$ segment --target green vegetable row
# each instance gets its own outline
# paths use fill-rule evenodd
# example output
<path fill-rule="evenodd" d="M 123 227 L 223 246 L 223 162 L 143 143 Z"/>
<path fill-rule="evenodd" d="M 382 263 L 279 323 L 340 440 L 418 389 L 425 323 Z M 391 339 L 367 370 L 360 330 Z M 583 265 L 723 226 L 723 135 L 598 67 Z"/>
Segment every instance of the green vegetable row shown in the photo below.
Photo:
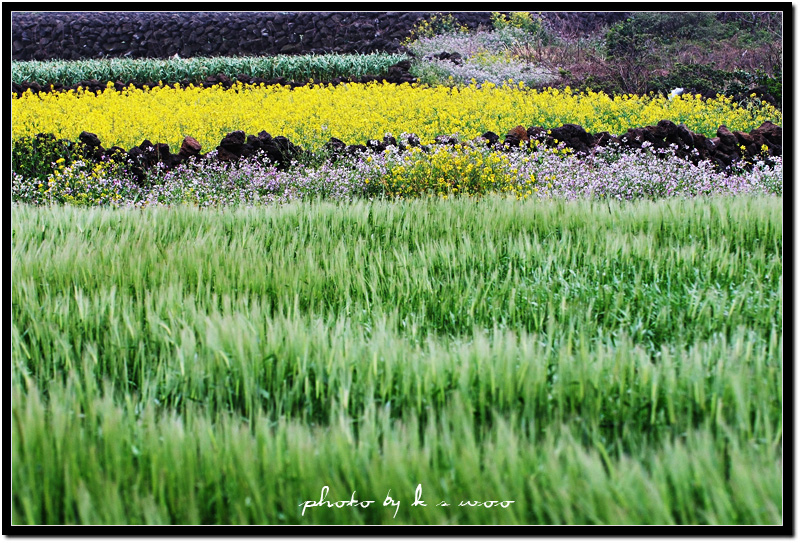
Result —
<path fill-rule="evenodd" d="M 72 85 L 82 81 L 93 79 L 104 82 L 120 80 L 124 82 L 135 81 L 159 81 L 170 84 L 185 80 L 200 81 L 210 75 L 224 74 L 232 79 L 239 74 L 267 79 L 283 77 L 289 80 L 305 81 L 309 79 L 328 80 L 337 77 L 360 77 L 366 75 L 385 75 L 390 66 L 405 59 L 406 55 L 396 54 L 373 53 L 362 55 L 305 55 L 297 56 L 283 55 L 267 57 L 206 57 L 159 59 L 97 59 L 74 61 L 34 61 L 12 62 L 12 83 L 35 82 L 42 84 L 53 84 Z"/>

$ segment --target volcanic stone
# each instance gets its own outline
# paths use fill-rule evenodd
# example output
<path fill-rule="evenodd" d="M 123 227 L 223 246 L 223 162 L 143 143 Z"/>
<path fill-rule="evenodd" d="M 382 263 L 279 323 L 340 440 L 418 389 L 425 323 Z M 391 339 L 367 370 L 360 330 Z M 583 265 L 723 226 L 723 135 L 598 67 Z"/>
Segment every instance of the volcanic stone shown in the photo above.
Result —
<path fill-rule="evenodd" d="M 190 136 L 186 136 L 183 141 L 180 149 L 178 154 L 183 157 L 186 158 L 200 154 L 201 144 L 195 139 Z"/>

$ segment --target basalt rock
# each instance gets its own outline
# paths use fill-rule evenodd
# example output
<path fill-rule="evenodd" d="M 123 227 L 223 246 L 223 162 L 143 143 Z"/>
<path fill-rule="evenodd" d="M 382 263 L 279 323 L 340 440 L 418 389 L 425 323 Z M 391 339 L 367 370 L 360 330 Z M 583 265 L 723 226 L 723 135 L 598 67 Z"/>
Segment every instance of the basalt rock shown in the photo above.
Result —
<path fill-rule="evenodd" d="M 108 160 L 119 163 L 123 163 L 127 159 L 128 153 L 122 148 L 118 146 L 113 146 L 106 150 L 105 156 Z"/>
<path fill-rule="evenodd" d="M 421 143 L 419 137 L 414 133 L 408 133 L 407 136 L 406 141 L 409 146 L 413 147 L 417 147 L 421 146 Z"/>
<path fill-rule="evenodd" d="M 570 124 L 551 129 L 533 126 L 526 129 L 520 125 L 511 129 L 503 141 L 493 132 L 486 132 L 474 140 L 471 144 L 485 145 L 498 150 L 510 152 L 524 141 L 547 147 L 565 146 L 578 154 L 592 154 L 599 147 L 618 146 L 622 148 L 645 149 L 657 152 L 671 150 L 679 157 L 697 164 L 702 160 L 709 160 L 722 172 L 741 159 L 771 161 L 770 157 L 780 156 L 782 151 L 782 128 L 768 121 L 749 133 L 729 130 L 722 125 L 713 139 L 690 131 L 687 127 L 663 119 L 655 126 L 633 128 L 620 135 L 603 132 L 593 135 L 578 125 Z M 273 137 L 264 130 L 257 135 L 247 135 L 242 130 L 225 134 L 215 152 L 207 155 L 200 154 L 201 146 L 194 138 L 185 137 L 178 154 L 172 154 L 167 143 L 153 143 L 146 139 L 128 151 L 116 146 L 105 150 L 96 134 L 82 131 L 76 143 L 65 140 L 56 140 L 52 134 L 37 134 L 33 139 L 33 151 L 58 143 L 67 150 L 77 146 L 82 155 L 96 162 L 112 160 L 116 162 L 127 161 L 133 174 L 140 183 L 145 180 L 147 171 L 160 163 L 165 170 L 169 170 L 190 159 L 235 162 L 253 157 L 264 156 L 280 170 L 288 169 L 294 160 L 301 160 L 306 151 L 283 136 Z M 336 138 L 331 138 L 324 146 L 333 160 L 364 153 L 381 153 L 391 146 L 395 146 L 403 153 L 407 147 L 419 147 L 427 153 L 431 146 L 421 145 L 418 137 L 411 132 L 398 139 L 387 134 L 382 140 L 371 140 L 363 144 L 348 144 Z M 461 143 L 456 135 L 445 135 L 435 138 L 439 145 L 455 145 Z"/>
<path fill-rule="evenodd" d="M 595 135 L 596 141 L 596 145 L 600 147 L 605 147 L 613 145 L 621 145 L 620 139 L 606 131 L 604 131 Z"/>
<path fill-rule="evenodd" d="M 243 131 L 235 131 L 226 135 L 222 140 L 219 146 L 217 147 L 218 151 L 223 150 L 235 156 L 241 156 L 242 150 L 245 144 L 246 136 Z"/>
<path fill-rule="evenodd" d="M 179 53 L 182 58 L 201 56 L 250 56 L 275 55 L 281 52 L 295 54 L 397 52 L 402 50 L 402 42 L 422 19 L 431 16 L 433 12 L 142 12 L 46 12 L 14 12 L 11 18 L 11 51 L 13 60 L 23 60 L 107 58 L 169 58 Z M 546 12 L 541 15 L 548 27 L 558 32 L 585 35 L 626 18 L 626 12 Z M 473 29 L 491 26 L 491 11 L 448 12 L 461 24 Z"/>
<path fill-rule="evenodd" d="M 529 141 L 529 137 L 526 128 L 521 125 L 518 125 L 510 130 L 506 135 L 504 141 L 503 145 L 506 147 L 519 147 L 523 141 L 525 142 Z"/>
<path fill-rule="evenodd" d="M 720 139 L 720 144 L 725 147 L 731 148 L 735 148 L 737 145 L 737 138 L 724 124 L 717 129 L 717 135 Z"/>
<path fill-rule="evenodd" d="M 446 145 L 453 146 L 457 145 L 460 141 L 458 135 L 439 135 L 434 138 L 435 143 L 441 145 Z"/>
<path fill-rule="evenodd" d="M 683 124 L 678 125 L 668 120 L 662 120 L 654 126 L 632 128 L 618 136 L 603 132 L 594 135 L 590 134 L 578 125 L 566 125 L 548 131 L 540 127 L 531 127 L 527 129 L 529 138 L 550 147 L 563 143 L 566 147 L 577 153 L 589 153 L 599 146 L 618 145 L 623 148 L 638 149 L 649 149 L 663 155 L 670 151 L 680 158 L 688 160 L 696 164 L 703 160 L 710 160 L 720 170 L 725 170 L 740 159 L 753 160 L 766 158 L 769 163 L 768 157 L 782 155 L 782 128 L 769 121 L 748 133 L 738 131 L 732 132 L 725 126 L 720 126 L 715 137 L 711 138 L 692 132 Z"/>
<path fill-rule="evenodd" d="M 491 131 L 487 131 L 479 137 L 486 141 L 489 145 L 494 146 L 499 140 L 499 136 L 495 133 Z"/>
<path fill-rule="evenodd" d="M 436 54 L 429 54 L 422 58 L 432 60 L 446 60 L 456 65 L 460 65 L 463 64 L 463 58 L 461 54 L 457 52 L 453 52 L 451 53 L 446 51 Z"/>
<path fill-rule="evenodd" d="M 283 136 L 272 137 L 267 131 L 262 131 L 257 135 L 247 135 L 242 131 L 235 131 L 225 135 L 217 149 L 217 159 L 228 162 L 233 162 L 259 155 L 264 156 L 278 168 L 285 170 L 291 165 L 292 160 L 299 158 L 304 151 Z"/>
<path fill-rule="evenodd" d="M 79 140 L 83 143 L 91 147 L 101 147 L 101 142 L 96 134 L 84 131 L 79 135 Z"/>
<path fill-rule="evenodd" d="M 774 124 L 770 121 L 765 121 L 763 124 L 749 133 L 753 138 L 760 151 L 762 146 L 767 146 L 769 156 L 778 156 L 782 154 L 782 128 Z"/>
<path fill-rule="evenodd" d="M 200 143 L 195 139 L 190 136 L 186 136 L 183 141 L 180 149 L 178 154 L 185 159 L 189 157 L 199 155 L 200 151 L 202 147 Z"/>
<path fill-rule="evenodd" d="M 549 137 L 548 130 L 545 128 L 533 126 L 528 128 L 527 128 L 526 132 L 528 136 L 529 141 L 533 141 L 535 146 L 536 142 L 543 143 L 547 142 Z M 550 143 L 552 143 L 552 138 L 550 138 Z"/>
<path fill-rule="evenodd" d="M 767 140 L 775 144 L 781 144 L 782 140 L 782 128 L 774 124 L 770 121 L 765 121 L 762 125 L 750 132 L 763 136 Z"/>
<path fill-rule="evenodd" d="M 397 146 L 398 144 L 397 139 L 392 136 L 388 134 L 384 136 L 383 142 L 385 146 Z"/>
<path fill-rule="evenodd" d="M 375 153 L 379 153 L 384 151 L 387 147 L 387 145 L 381 141 L 377 140 L 368 140 L 366 144 L 367 149 Z"/>
<path fill-rule="evenodd" d="M 577 152 L 584 153 L 588 153 L 595 142 L 595 138 L 585 130 L 582 126 L 574 124 L 566 124 L 561 127 L 552 129 L 549 134 L 555 141 L 562 142 L 567 146 Z"/>
<path fill-rule="evenodd" d="M 330 139 L 323 147 L 325 150 L 334 161 L 346 154 L 346 144 L 341 140 L 337 138 L 331 137 Z"/>
<path fill-rule="evenodd" d="M 760 146 L 756 145 L 754 137 L 749 134 L 738 131 L 733 132 L 736 137 L 738 146 L 742 148 L 743 146 L 746 153 L 751 156 L 758 154 Z"/>
<path fill-rule="evenodd" d="M 364 145 L 347 145 L 346 150 L 347 154 L 351 155 L 355 155 L 359 153 L 362 153 L 367 151 L 367 147 Z"/>
<path fill-rule="evenodd" d="M 218 145 L 217 150 L 217 159 L 224 162 L 234 162 L 238 160 L 241 155 L 236 154 L 224 147 Z"/>
<path fill-rule="evenodd" d="M 79 146 L 81 149 L 81 154 L 85 157 L 97 162 L 103 160 L 105 154 L 105 150 L 102 146 L 100 140 L 96 134 L 84 131 L 79 136 Z"/>

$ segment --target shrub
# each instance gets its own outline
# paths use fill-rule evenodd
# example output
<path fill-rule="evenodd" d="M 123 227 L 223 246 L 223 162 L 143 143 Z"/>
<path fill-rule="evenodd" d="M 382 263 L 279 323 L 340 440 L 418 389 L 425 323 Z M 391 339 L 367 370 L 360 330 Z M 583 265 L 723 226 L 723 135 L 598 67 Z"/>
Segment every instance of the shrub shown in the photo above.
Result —
<path fill-rule="evenodd" d="M 547 45 L 555 42 L 555 36 L 545 25 L 544 21 L 540 14 L 533 16 L 528 12 L 512 12 L 509 19 L 502 13 L 496 12 L 492 14 L 492 23 L 495 30 L 501 33 L 508 29 L 514 29 L 521 30 L 525 35 L 521 41 L 528 43 L 533 41 L 541 45 Z"/>
<path fill-rule="evenodd" d="M 710 41 L 724 39 L 730 37 L 735 31 L 732 26 L 718 23 L 712 12 L 672 12 L 670 13 L 638 13 L 624 21 L 611 26 L 606 35 L 606 46 L 607 54 L 611 57 L 616 57 L 634 55 L 638 53 L 644 43 L 655 42 L 663 46 L 674 40 Z"/>
<path fill-rule="evenodd" d="M 758 77 L 757 83 L 766 88 L 767 92 L 773 96 L 776 100 L 778 107 L 780 107 L 782 99 L 782 70 L 778 68 L 774 70 L 774 76 L 769 76 L 763 73 L 757 73 Z"/>
<path fill-rule="evenodd" d="M 388 162 L 386 177 L 376 181 L 382 184 L 388 197 L 416 197 L 426 195 L 436 195 L 446 197 L 450 195 L 464 195 L 479 196 L 494 192 L 514 194 L 518 199 L 526 198 L 534 192 L 535 176 L 531 175 L 526 179 L 520 179 L 518 169 L 508 155 L 495 151 L 487 152 L 481 149 L 437 147 L 432 153 L 424 153 L 418 148 L 413 148 L 411 153 Z"/>
<path fill-rule="evenodd" d="M 452 14 L 442 15 L 440 12 L 427 18 L 423 18 L 413 26 L 411 32 L 404 42 L 407 45 L 420 38 L 431 38 L 438 35 L 449 34 L 464 34 L 469 31 L 468 27 L 458 22 Z"/>
<path fill-rule="evenodd" d="M 58 140 L 51 134 L 37 134 L 33 136 L 23 136 L 12 144 L 12 171 L 17 173 L 27 178 L 45 179 L 52 172 L 54 163 L 69 165 L 77 158 L 77 149 L 73 142 L 66 140 Z"/>
<path fill-rule="evenodd" d="M 780 38 L 781 21 L 772 14 L 742 13 L 740 17 L 728 17 L 729 13 L 693 12 L 646 13 L 635 14 L 624 21 L 611 26 L 606 33 L 606 51 L 609 57 L 619 57 L 639 54 L 644 44 L 653 43 L 659 46 L 668 46 L 675 43 L 688 41 L 706 44 L 715 44 L 720 41 L 734 39 L 742 44 L 765 43 Z"/>
<path fill-rule="evenodd" d="M 763 71 L 755 73 L 740 69 L 731 71 L 717 69 L 710 65 L 690 63 L 678 63 L 668 75 L 653 77 L 648 84 L 648 91 L 667 93 L 671 88 L 682 87 L 707 96 L 714 96 L 718 94 L 735 97 L 750 94 L 753 89 L 760 86 L 766 88 L 766 92 L 770 94 L 780 103 L 781 95 L 781 78 L 779 68 L 776 77 L 767 76 Z"/>

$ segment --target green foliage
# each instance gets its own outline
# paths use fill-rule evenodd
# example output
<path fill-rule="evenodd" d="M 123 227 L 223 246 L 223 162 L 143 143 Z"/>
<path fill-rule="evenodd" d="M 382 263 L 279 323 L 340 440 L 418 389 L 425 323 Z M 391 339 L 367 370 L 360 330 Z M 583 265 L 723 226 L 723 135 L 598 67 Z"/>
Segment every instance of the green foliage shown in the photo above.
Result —
<path fill-rule="evenodd" d="M 780 21 L 765 14 L 741 14 L 734 16 L 709 12 L 671 12 L 667 13 L 637 13 L 626 20 L 610 27 L 606 34 L 605 52 L 610 61 L 618 65 L 620 73 L 630 73 L 658 67 L 669 70 L 669 74 L 649 78 L 637 92 L 667 92 L 676 87 L 682 87 L 707 95 L 747 96 L 757 86 L 769 86 L 769 93 L 777 98 L 781 95 L 780 85 L 775 81 L 769 81 L 764 75 L 741 69 L 729 70 L 718 69 L 714 64 L 678 63 L 673 66 L 670 58 L 689 44 L 705 49 L 719 47 L 721 42 L 746 46 L 759 43 L 771 45 L 776 37 L 776 29 L 780 27 Z M 779 66 L 773 70 L 781 71 Z"/>
<path fill-rule="evenodd" d="M 74 161 L 84 158 L 77 143 L 66 140 L 58 140 L 51 134 L 38 134 L 33 137 L 24 137 L 12 143 L 12 171 L 27 178 L 46 179 L 52 172 L 54 167 L 58 162 L 68 166 Z"/>
<path fill-rule="evenodd" d="M 105 174 L 113 174 L 116 170 L 122 171 L 127 164 L 127 155 L 117 149 L 109 156 L 112 160 L 99 162 L 86 145 L 79 141 L 72 141 L 65 139 L 56 139 L 51 133 L 39 134 L 32 137 L 24 137 L 12 141 L 12 172 L 27 178 L 38 179 L 43 181 L 52 176 L 55 170 L 61 170 L 72 168 L 76 163 L 80 163 L 77 169 L 90 171 L 102 164 L 101 168 Z"/>
<path fill-rule="evenodd" d="M 487 49 L 482 49 L 470 57 L 471 62 L 478 66 L 485 67 L 490 67 L 496 64 L 508 61 L 509 55 L 507 51 L 497 52 L 493 52 Z"/>
<path fill-rule="evenodd" d="M 528 12 L 512 12 L 510 19 L 501 13 L 494 12 L 491 17 L 492 25 L 495 30 L 501 30 L 508 27 L 518 28 L 530 33 L 537 33 L 543 28 L 541 16 L 534 17 Z"/>
<path fill-rule="evenodd" d="M 640 54 L 650 47 L 668 47 L 672 44 L 683 42 L 694 42 L 712 46 L 718 42 L 736 37 L 743 43 L 762 43 L 775 39 L 775 33 L 760 27 L 772 28 L 775 23 L 769 18 L 755 19 L 763 23 L 746 23 L 746 18 L 734 18 L 722 22 L 715 12 L 640 12 L 621 22 L 611 26 L 606 33 L 606 52 L 609 57 L 615 58 Z"/>
<path fill-rule="evenodd" d="M 555 37 L 552 33 L 548 31 L 540 14 L 534 16 L 527 12 L 512 12 L 509 19 L 503 13 L 494 12 L 491 17 L 493 28 L 501 35 L 511 29 L 515 29 L 524 33 L 524 37 L 520 41 L 524 43 L 536 42 L 541 45 L 548 45 L 555 42 Z"/>
<path fill-rule="evenodd" d="M 449 72 L 434 64 L 425 62 L 415 62 L 411 64 L 410 72 L 418 81 L 422 85 L 427 85 L 432 87 L 437 86 L 447 86 L 454 87 L 458 84 Z"/>
<path fill-rule="evenodd" d="M 644 13 L 646 14 L 637 14 L 632 17 L 611 26 L 606 33 L 605 47 L 607 56 L 612 58 L 629 57 L 645 54 L 653 47 L 654 41 L 659 40 L 662 34 L 654 34 L 649 31 L 649 25 L 640 23 L 647 23 L 650 18 L 661 14 Z M 646 16 L 645 22 L 638 16 Z"/>
<path fill-rule="evenodd" d="M 723 37 L 718 34 L 713 36 L 708 35 L 715 21 L 713 12 L 672 12 L 666 13 L 642 12 L 612 26 L 608 31 L 606 37 L 607 52 L 611 56 L 620 56 L 634 53 L 639 40 L 656 39 L 663 43 L 667 43 L 671 40 L 678 40 L 717 39 Z"/>
<path fill-rule="evenodd" d="M 598 92 L 602 92 L 610 96 L 620 95 L 626 92 L 621 83 L 617 79 L 606 77 L 600 77 L 594 74 L 590 74 L 582 78 L 572 87 L 577 91 L 582 92 L 591 91 Z M 574 77 L 569 72 L 565 76 Z"/>
<path fill-rule="evenodd" d="M 115 194 L 126 195 L 128 187 L 118 187 L 111 191 L 107 180 L 120 179 L 131 179 L 127 154 L 117 149 L 110 154 L 110 160 L 99 160 L 86 145 L 79 141 L 58 140 L 51 134 L 38 134 L 33 137 L 24 137 L 12 143 L 12 187 L 17 180 L 26 179 L 23 200 L 35 204 L 43 205 L 53 203 L 80 205 L 105 205 L 115 201 Z"/>
<path fill-rule="evenodd" d="M 309 80 L 324 81 L 339 77 L 360 77 L 366 75 L 386 75 L 390 66 L 408 58 L 401 54 L 372 53 L 364 55 L 279 55 L 268 57 L 197 57 L 181 59 L 99 59 L 76 61 L 28 61 L 12 62 L 12 83 L 35 82 L 42 84 L 55 84 L 72 85 L 85 80 L 94 79 L 104 82 L 120 80 L 124 82 L 162 82 L 167 85 L 186 80 L 196 83 L 211 75 L 223 74 L 234 80 L 238 74 L 267 79 L 283 77 L 288 80 L 303 81 Z"/>
<path fill-rule="evenodd" d="M 778 105 L 782 104 L 782 69 L 778 68 L 774 70 L 774 76 L 769 76 L 762 72 L 757 74 L 757 83 L 762 86 L 766 87 L 768 93 L 775 97 Z"/>
<path fill-rule="evenodd" d="M 767 87 L 767 92 L 773 95 L 780 105 L 781 88 L 780 70 L 776 77 L 770 77 L 762 72 L 753 73 L 743 70 L 727 71 L 717 69 L 710 65 L 704 64 L 689 64 L 677 63 L 667 76 L 658 76 L 651 79 L 648 84 L 648 90 L 656 92 L 668 93 L 672 88 L 679 87 L 692 89 L 702 94 L 721 94 L 729 96 L 748 96 L 751 90 L 759 85 Z"/>
<path fill-rule="evenodd" d="M 509 21 L 507 17 L 503 14 L 498 12 L 493 12 L 491 16 L 492 25 L 495 30 L 500 30 L 505 28 L 509 26 Z"/>
<path fill-rule="evenodd" d="M 500 199 L 293 205 L 264 210 L 12 208 L 12 524 L 780 524 L 782 516 L 783 199 L 740 197 L 627 204 Z M 378 500 L 369 508 L 312 508 L 301 514 L 300 502 L 318 499 L 323 485 L 330 486 L 330 500 Z M 508 509 L 457 506 L 464 500 L 515 500 Z M 389 490 L 403 502 L 397 513 L 380 505 Z M 429 507 L 410 507 L 418 483 Z"/>
<path fill-rule="evenodd" d="M 445 15 L 438 13 L 425 18 L 421 19 L 413 26 L 409 36 L 402 42 L 406 45 L 420 38 L 430 38 L 438 35 L 449 34 L 465 34 L 469 32 L 469 28 L 465 25 L 461 24 L 450 12 Z"/>
<path fill-rule="evenodd" d="M 783 13 L 778 11 L 768 12 L 752 12 L 734 11 L 717 13 L 717 19 L 728 28 L 728 34 L 735 34 L 742 44 L 752 44 L 765 43 L 781 39 L 783 30 Z"/>

